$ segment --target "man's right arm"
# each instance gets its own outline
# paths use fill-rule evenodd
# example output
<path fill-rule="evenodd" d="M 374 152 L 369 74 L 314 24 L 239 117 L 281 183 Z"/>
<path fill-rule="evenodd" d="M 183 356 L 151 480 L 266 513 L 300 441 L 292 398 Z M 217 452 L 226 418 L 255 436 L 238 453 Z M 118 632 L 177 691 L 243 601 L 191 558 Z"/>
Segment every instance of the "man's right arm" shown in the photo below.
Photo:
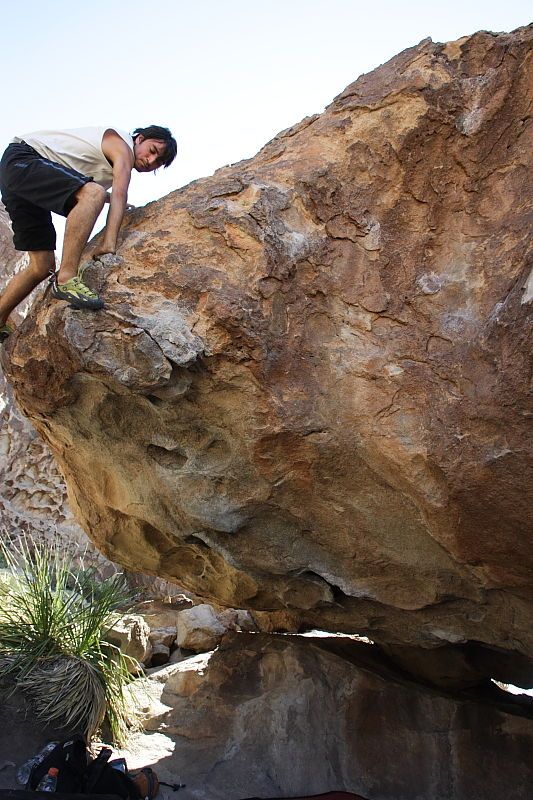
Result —
<path fill-rule="evenodd" d="M 136 207 L 132 204 L 131 203 L 127 203 L 126 205 L 126 209 L 127 211 L 131 210 L 135 210 Z M 105 202 L 109 204 L 111 201 L 111 193 L 107 191 L 106 195 Z"/>
<path fill-rule="evenodd" d="M 93 252 L 93 256 L 116 252 L 118 236 L 127 205 L 127 197 L 133 163 L 133 153 L 124 140 L 119 135 L 112 131 L 107 131 L 102 142 L 102 149 L 107 159 L 113 164 L 113 179 L 109 211 L 107 217 L 103 241 Z"/>

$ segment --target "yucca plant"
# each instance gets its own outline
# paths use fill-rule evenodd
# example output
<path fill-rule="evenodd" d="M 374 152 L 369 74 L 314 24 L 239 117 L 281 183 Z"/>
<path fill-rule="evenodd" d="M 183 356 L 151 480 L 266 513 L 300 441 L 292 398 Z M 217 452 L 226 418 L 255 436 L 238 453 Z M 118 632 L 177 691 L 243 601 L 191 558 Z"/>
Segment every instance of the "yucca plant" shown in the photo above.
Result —
<path fill-rule="evenodd" d="M 131 693 L 124 690 L 131 679 L 130 667 L 138 668 L 138 664 L 105 639 L 104 635 L 116 618 L 118 609 L 123 613 L 131 603 L 132 598 L 120 573 L 104 580 L 98 579 L 93 568 L 76 567 L 72 557 L 62 552 L 57 542 L 50 547 L 22 540 L 14 547 L 0 546 L 9 572 L 0 584 L 0 671 L 4 690 L 21 689 L 30 699 L 38 716 L 45 722 L 81 731 L 90 739 L 106 718 L 115 743 L 123 743 L 135 714 L 131 706 Z"/>

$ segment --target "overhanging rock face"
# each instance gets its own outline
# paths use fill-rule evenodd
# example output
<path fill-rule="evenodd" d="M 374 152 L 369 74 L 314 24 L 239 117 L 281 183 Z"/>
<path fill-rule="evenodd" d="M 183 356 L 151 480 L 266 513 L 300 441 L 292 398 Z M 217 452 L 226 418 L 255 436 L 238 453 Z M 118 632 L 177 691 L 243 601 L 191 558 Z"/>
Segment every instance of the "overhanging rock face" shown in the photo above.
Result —
<path fill-rule="evenodd" d="M 50 445 L 65 476 L 72 505 L 81 524 L 106 555 L 128 567 L 172 579 L 201 596 L 237 607 L 298 609 L 303 624 L 364 633 L 383 644 L 431 647 L 471 640 L 532 656 L 532 571 L 527 332 L 533 292 L 529 276 L 531 130 L 529 124 L 531 27 L 509 34 L 479 34 L 444 45 L 424 41 L 348 87 L 320 116 L 309 118 L 274 138 L 256 157 L 217 172 L 129 215 L 118 256 L 88 269 L 87 280 L 102 291 L 107 309 L 90 315 L 49 299 L 39 303 L 5 349 L 3 364 L 21 406 Z"/>

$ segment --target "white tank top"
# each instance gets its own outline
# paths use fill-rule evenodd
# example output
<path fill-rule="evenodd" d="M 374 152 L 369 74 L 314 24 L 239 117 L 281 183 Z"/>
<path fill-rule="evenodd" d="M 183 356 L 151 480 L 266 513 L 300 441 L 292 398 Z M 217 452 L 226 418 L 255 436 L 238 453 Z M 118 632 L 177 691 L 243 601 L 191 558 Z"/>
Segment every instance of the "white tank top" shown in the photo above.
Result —
<path fill-rule="evenodd" d="M 112 130 L 121 136 L 133 152 L 133 140 L 130 134 L 116 127 L 88 127 L 60 130 L 42 130 L 14 137 L 13 142 L 18 143 L 24 141 L 45 158 L 76 170 L 82 174 L 91 177 L 99 184 L 107 189 L 112 186 L 113 174 L 113 167 L 106 158 L 102 150 L 102 141 L 104 134 L 107 130 Z"/>

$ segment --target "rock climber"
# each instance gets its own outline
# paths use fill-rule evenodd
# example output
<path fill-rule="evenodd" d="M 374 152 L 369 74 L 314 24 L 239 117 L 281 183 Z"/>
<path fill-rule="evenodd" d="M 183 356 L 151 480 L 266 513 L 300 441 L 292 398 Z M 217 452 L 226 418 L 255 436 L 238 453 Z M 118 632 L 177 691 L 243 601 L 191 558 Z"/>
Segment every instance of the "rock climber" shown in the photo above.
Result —
<path fill-rule="evenodd" d="M 127 195 L 132 169 L 141 172 L 151 172 L 162 166 L 169 167 L 178 152 L 176 142 L 168 128 L 153 125 L 135 129 L 132 135 L 118 128 L 93 127 L 59 130 L 43 130 L 15 137 L 5 151 L 0 162 L 0 189 L 3 203 L 11 219 L 15 249 L 29 252 L 29 265 L 12 277 L 0 298 L 0 342 L 4 341 L 15 328 L 8 318 L 14 308 L 28 296 L 33 289 L 50 274 L 53 297 L 66 301 L 74 308 L 96 310 L 103 308 L 103 300 L 86 285 L 78 274 L 81 258 L 94 225 L 105 203 L 110 203 L 102 240 L 92 251 L 92 258 L 116 252 L 118 235 L 127 206 Z M 67 217 L 61 261 L 57 275 L 55 259 L 56 234 L 52 221 L 51 212 Z"/>

